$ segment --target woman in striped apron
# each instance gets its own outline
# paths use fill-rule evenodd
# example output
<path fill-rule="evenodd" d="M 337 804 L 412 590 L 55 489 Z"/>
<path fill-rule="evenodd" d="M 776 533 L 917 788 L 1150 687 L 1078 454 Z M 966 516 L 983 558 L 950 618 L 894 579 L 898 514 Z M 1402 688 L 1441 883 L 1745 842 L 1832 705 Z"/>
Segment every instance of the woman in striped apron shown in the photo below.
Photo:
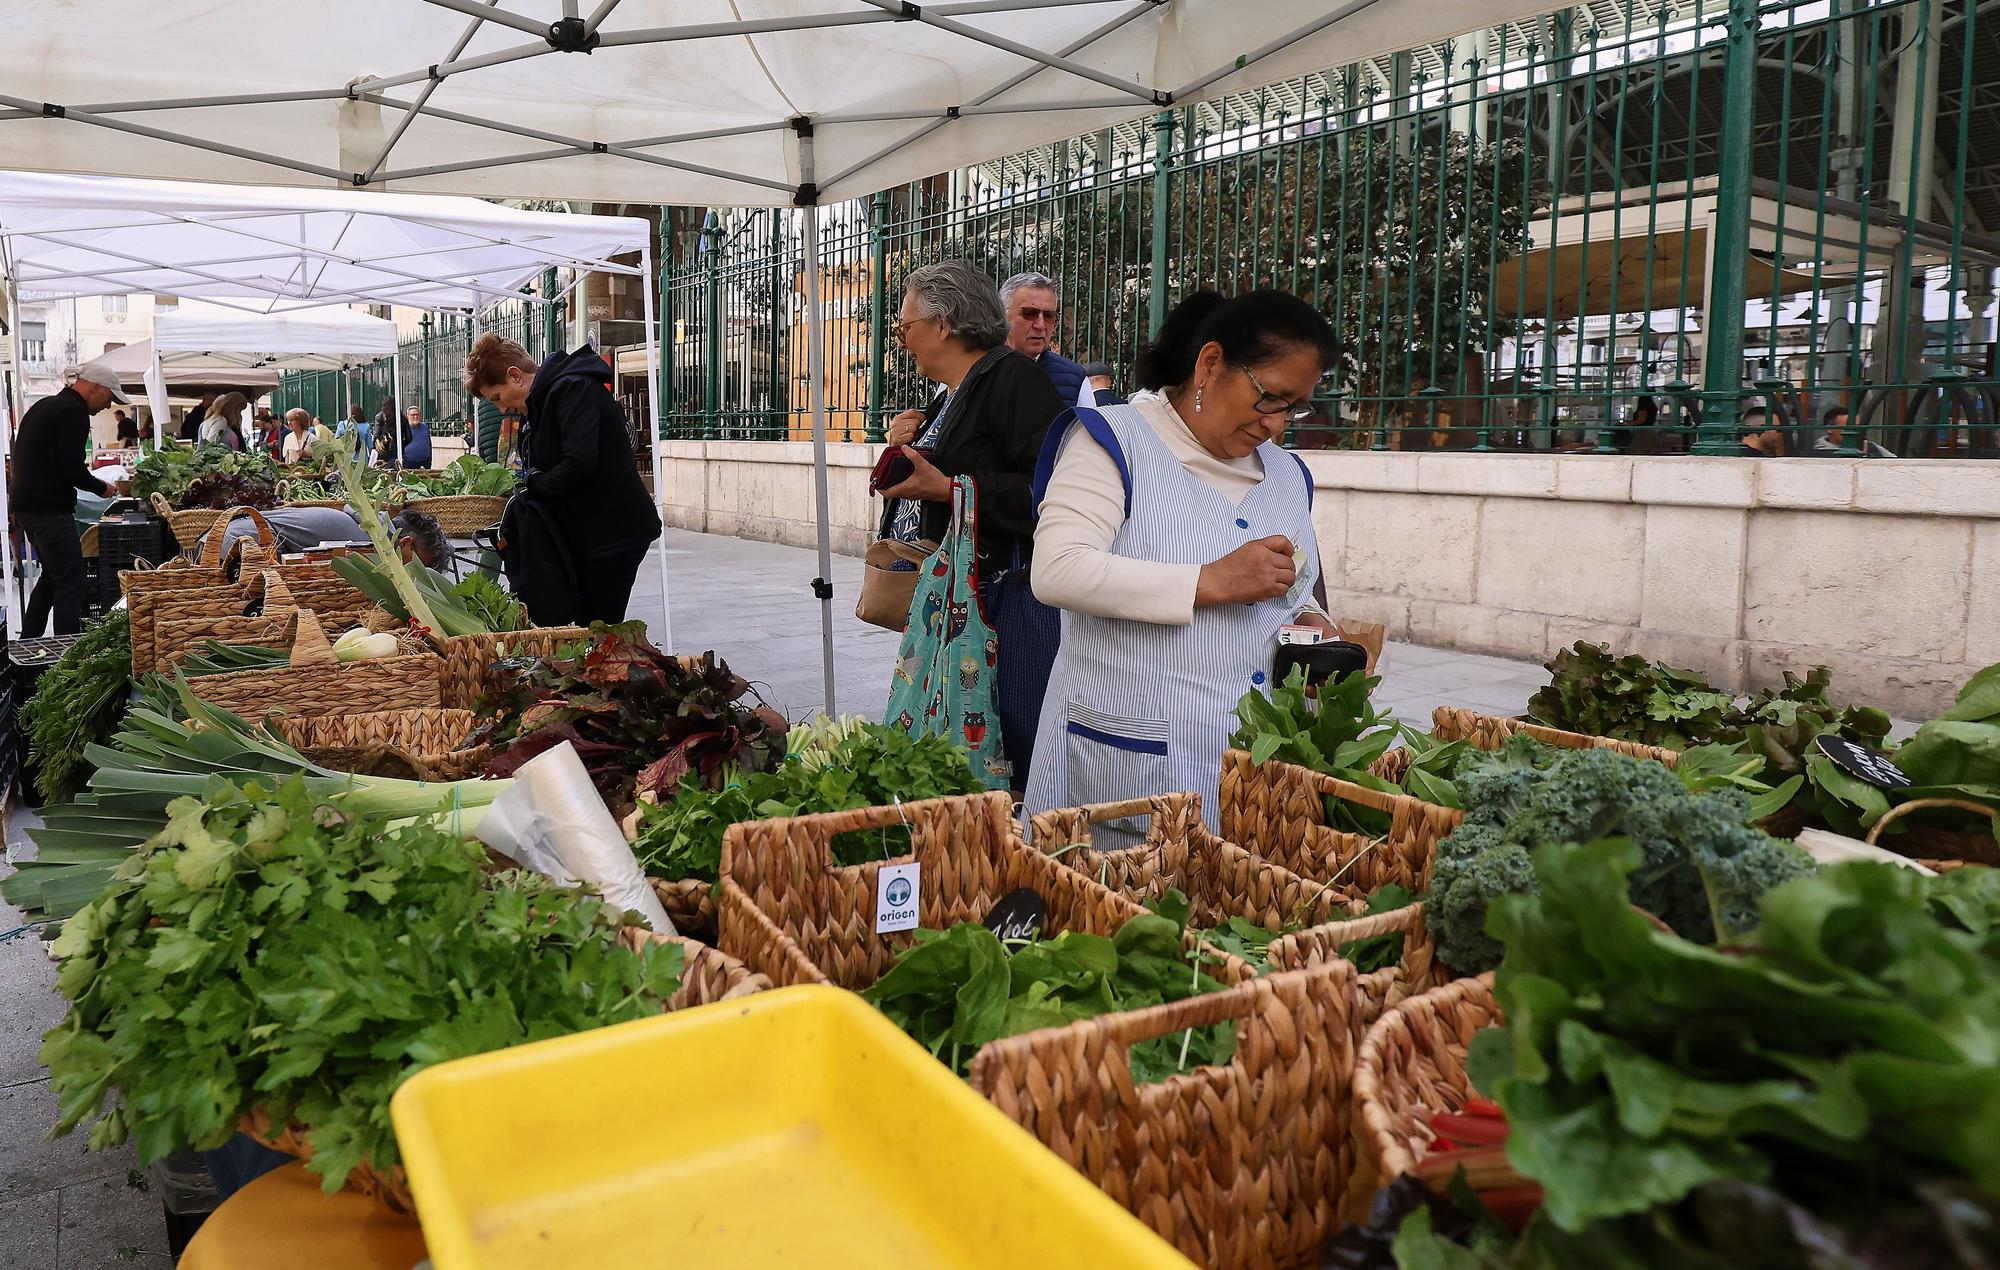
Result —
<path fill-rule="evenodd" d="M 1282 292 L 1258 291 L 1227 300 L 1215 292 L 1197 292 L 1174 309 L 1137 365 L 1142 391 L 1128 405 L 1077 409 L 1050 428 L 1038 469 L 1035 594 L 1062 611 L 1062 641 L 1046 693 L 1027 791 L 1027 811 L 1120 800 L 1173 790 L 1197 790 L 1208 824 L 1214 826 L 1221 757 L 1235 725 L 1234 706 L 1247 690 L 1268 688 L 1279 627 L 1294 620 L 1333 627 L 1312 598 L 1319 573 L 1310 477 L 1301 461 L 1276 443 L 1287 425 L 1310 415 L 1313 389 L 1334 360 L 1334 334 L 1325 319 L 1301 300 Z"/>

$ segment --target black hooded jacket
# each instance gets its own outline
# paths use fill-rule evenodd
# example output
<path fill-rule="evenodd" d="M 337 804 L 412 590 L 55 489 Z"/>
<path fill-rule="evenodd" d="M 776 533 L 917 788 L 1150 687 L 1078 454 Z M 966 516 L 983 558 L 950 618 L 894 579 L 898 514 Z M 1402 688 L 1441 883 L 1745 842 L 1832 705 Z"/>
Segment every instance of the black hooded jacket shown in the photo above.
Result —
<path fill-rule="evenodd" d="M 660 518 L 640 479 L 623 411 L 610 390 L 612 370 L 595 350 L 587 344 L 572 352 L 552 354 L 542 362 L 526 400 L 527 422 L 520 439 L 528 476 L 525 487 L 548 511 L 576 560 L 648 544 L 661 535 Z"/>

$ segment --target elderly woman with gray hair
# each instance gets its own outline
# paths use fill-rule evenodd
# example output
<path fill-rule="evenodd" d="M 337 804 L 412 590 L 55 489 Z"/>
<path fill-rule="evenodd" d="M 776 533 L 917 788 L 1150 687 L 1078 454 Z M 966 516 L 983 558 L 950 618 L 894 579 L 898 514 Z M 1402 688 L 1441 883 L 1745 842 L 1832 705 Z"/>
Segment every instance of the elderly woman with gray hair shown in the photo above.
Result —
<path fill-rule="evenodd" d="M 953 260 L 914 269 L 908 276 L 894 332 L 925 378 L 943 386 L 926 408 L 906 410 L 889 422 L 888 440 L 911 460 L 911 474 L 880 491 L 886 500 L 879 536 L 911 542 L 941 540 L 949 524 L 952 477 L 971 478 L 978 497 L 978 555 L 981 580 L 989 588 L 1009 570 L 1024 573 L 1032 556 L 1035 516 L 1030 485 L 1045 433 L 1066 406 L 1040 367 L 1008 346 L 1009 323 L 993 280 L 965 261 Z M 1002 703 L 1002 735 L 1018 779 L 1025 779 L 1035 719 L 1014 725 Z M 1027 675 L 1045 681 L 1047 667 L 1009 666 L 1004 634 L 1000 653 L 1002 685 Z"/>

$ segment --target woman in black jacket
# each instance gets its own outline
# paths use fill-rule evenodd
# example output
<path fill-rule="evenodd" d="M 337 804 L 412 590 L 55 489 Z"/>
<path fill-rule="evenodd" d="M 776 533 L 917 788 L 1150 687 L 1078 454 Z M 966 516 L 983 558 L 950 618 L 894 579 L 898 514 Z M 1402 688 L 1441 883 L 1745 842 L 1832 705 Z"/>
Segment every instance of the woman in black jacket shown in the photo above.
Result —
<path fill-rule="evenodd" d="M 1027 778 L 1045 685 L 1060 634 L 1054 613 L 1039 608 L 1027 586 L 1035 523 L 1032 478 L 1046 431 L 1066 406 L 1040 365 L 1007 346 L 1008 321 L 993 280 L 964 261 L 948 261 L 911 271 L 894 331 L 925 377 L 946 389 L 924 411 L 908 410 L 891 421 L 888 440 L 903 447 L 914 468 L 906 479 L 881 491 L 886 501 L 879 537 L 938 542 L 949 528 L 951 478 L 968 477 L 976 487 L 978 523 L 977 554 L 983 596 L 999 637 L 996 695 L 1003 745 L 1018 780 Z"/>
<path fill-rule="evenodd" d="M 661 531 L 661 520 L 640 479 L 623 409 L 611 392 L 612 370 L 591 346 L 552 354 L 538 366 L 519 343 L 489 332 L 478 340 L 466 365 L 465 386 L 470 393 L 526 420 L 519 438 L 526 490 L 546 511 L 575 565 L 576 609 L 566 618 L 546 618 L 583 624 L 623 620 L 639 566 Z"/>

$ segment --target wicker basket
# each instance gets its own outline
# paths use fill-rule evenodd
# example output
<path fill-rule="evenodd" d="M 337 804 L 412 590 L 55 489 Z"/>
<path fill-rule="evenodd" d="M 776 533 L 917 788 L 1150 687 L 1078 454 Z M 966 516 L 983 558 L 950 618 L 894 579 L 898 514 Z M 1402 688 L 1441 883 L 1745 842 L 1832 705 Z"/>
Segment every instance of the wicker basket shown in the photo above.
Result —
<path fill-rule="evenodd" d="M 1361 1140 L 1364 1160 L 1384 1183 L 1413 1170 L 1432 1136 L 1428 1128 L 1428 1114 L 1461 1110 L 1472 1091 L 1464 1067 L 1472 1035 L 1502 1021 L 1490 974 L 1455 981 L 1405 1001 L 1385 1013 L 1364 1035 L 1353 1080 L 1357 1135 Z"/>
<path fill-rule="evenodd" d="M 447 536 L 463 538 L 498 522 L 504 512 L 508 498 L 502 495 L 459 494 L 413 498 L 402 504 L 402 510 L 422 512 L 435 518 Z"/>
<path fill-rule="evenodd" d="M 184 603 L 168 599 L 153 605 L 151 668 L 168 670 L 210 638 L 228 644 L 268 644 L 286 637 L 291 614 L 301 607 L 312 607 L 323 626 L 342 630 L 361 625 L 372 631 L 391 631 L 402 624 L 356 591 L 339 597 L 340 605 L 328 604 L 327 595 L 313 589 L 301 597 L 275 566 L 266 568 L 249 578 L 241 593 L 243 600 L 233 599 L 226 588 L 213 593 L 218 603 L 212 606 L 195 594 Z M 244 601 L 262 596 L 263 613 L 252 618 L 239 613 Z"/>
<path fill-rule="evenodd" d="M 164 496 L 156 491 L 150 498 L 156 514 L 166 521 L 170 532 L 183 552 L 192 552 L 200 540 L 221 522 L 223 518 L 243 509 L 197 509 L 175 510 Z"/>
<path fill-rule="evenodd" d="M 700 939 L 713 939 L 716 932 L 716 906 L 713 884 L 697 879 L 672 880 L 649 876 L 648 883 L 677 930 Z M 619 822 L 627 843 L 636 842 L 644 816 L 641 806 L 636 805 Z M 651 791 L 641 791 L 635 803 L 657 805 L 659 798 Z"/>
<path fill-rule="evenodd" d="M 1420 903 L 1377 915 L 1366 915 L 1366 893 L 1345 883 L 1314 882 L 1209 833 L 1201 819 L 1198 795 L 1172 792 L 1127 802 L 1042 812 L 1031 820 L 1033 845 L 1134 902 L 1143 902 L 1178 888 L 1192 903 L 1191 926 L 1206 929 L 1238 916 L 1267 929 L 1305 926 L 1272 942 L 1268 956 L 1274 970 L 1299 969 L 1341 960 L 1339 949 L 1354 939 L 1395 932 L 1404 933 L 1404 951 L 1399 963 L 1358 977 L 1354 1013 L 1359 1027 L 1371 1023 L 1386 1006 L 1433 985 L 1434 947 L 1424 927 Z M 1131 821 L 1148 819 L 1145 844 L 1124 850 L 1100 851 L 1089 845 L 1089 826 L 1110 821 Z"/>
<path fill-rule="evenodd" d="M 440 708 L 409 709 L 297 717 L 277 715 L 268 724 L 275 735 L 323 765 L 350 771 L 378 748 L 406 757 L 423 779 L 447 781 L 475 777 L 494 753 L 494 746 L 459 748 L 478 720 L 469 711 Z"/>
<path fill-rule="evenodd" d="M 718 910 L 720 945 L 781 985 L 828 982 L 857 991 L 875 982 L 915 940 L 910 932 L 876 934 L 873 923 L 878 873 L 884 864 L 915 860 L 921 865 L 918 900 L 921 925 L 933 929 L 984 919 L 996 900 L 1021 887 L 1035 888 L 1047 900 L 1046 932 L 1080 931 L 1109 936 L 1144 909 L 1022 843 L 1007 795 L 991 793 L 932 799 L 908 804 L 734 824 L 725 833 Z M 850 866 L 833 865 L 829 841 L 844 832 L 884 828 L 906 823 L 912 831 L 911 856 Z M 1228 984 L 1255 977 L 1248 966 L 1234 957 L 1224 957 L 1209 973 Z"/>
<path fill-rule="evenodd" d="M 1453 707 L 1440 707 L 1433 711 L 1433 735 L 1440 741 L 1466 740 L 1480 750 L 1497 751 L 1514 735 L 1523 734 L 1551 746 L 1573 749 L 1607 748 L 1632 757 L 1659 761 L 1670 767 L 1677 765 L 1680 755 L 1675 750 L 1610 738 L 1559 730 L 1523 720 L 1499 717 Z"/>
<path fill-rule="evenodd" d="M 286 641 L 292 649 L 289 664 L 282 668 L 250 670 L 198 677 L 190 685 L 199 698 L 246 717 L 261 717 L 272 712 L 301 715 L 345 714 L 439 706 L 440 659 L 422 652 L 343 663 L 337 659 L 315 615 L 308 609 L 295 610 Z"/>
<path fill-rule="evenodd" d="M 440 638 L 435 642 L 444 661 L 441 684 L 443 705 L 469 710 L 491 683 L 490 666 L 496 661 L 509 656 L 545 656 L 588 635 L 586 627 L 536 627 L 519 631 Z"/>
<path fill-rule="evenodd" d="M 1404 795 L 1367 789 L 1297 765 L 1273 761 L 1256 765 L 1246 751 L 1231 750 L 1224 754 L 1219 821 L 1222 836 L 1257 857 L 1279 865 L 1314 882 L 1346 881 L 1364 895 L 1393 882 L 1419 894 L 1428 890 L 1429 874 L 1437 843 L 1456 829 L 1464 814 Z M 1324 799 L 1331 797 L 1390 815 L 1390 829 L 1381 840 L 1339 831 L 1327 826 Z"/>
<path fill-rule="evenodd" d="M 176 557 L 155 568 L 121 570 L 118 577 L 130 616 L 136 675 L 151 671 L 152 624 L 157 607 L 164 599 L 180 597 L 197 588 L 222 586 L 230 583 L 223 555 L 223 535 L 211 533 L 197 560 Z M 275 552 L 275 536 L 266 518 L 253 508 L 235 508 L 220 514 L 232 520 L 239 515 L 250 516 L 256 529 L 255 544 L 267 552 Z"/>
<path fill-rule="evenodd" d="M 1866 842 L 1928 863 L 1951 862 L 1988 866 L 2000 866 L 2000 845 L 1991 831 L 1961 829 L 1912 823 L 1901 833 L 1884 836 L 1890 825 L 1905 816 L 1925 810 L 1953 810 L 1993 817 L 1995 808 L 1969 799 L 1919 799 L 1897 805 L 1877 821 L 1868 834 Z"/>
<path fill-rule="evenodd" d="M 713 947 L 682 937 L 665 935 L 628 926 L 619 932 L 619 940 L 636 951 L 646 943 L 669 943 L 682 945 L 686 955 L 679 986 L 666 1003 L 667 1012 L 733 999 L 771 987 L 769 980 Z M 349 1174 L 345 1188 L 372 1195 L 391 1211 L 414 1216 L 416 1209 L 404 1170 L 399 1166 L 380 1171 L 365 1161 Z M 238 1126 L 247 1135 L 276 1150 L 310 1161 L 313 1153 L 305 1127 L 294 1124 L 279 1129 L 261 1107 L 246 1115 Z"/>
<path fill-rule="evenodd" d="M 130 618 L 129 641 L 135 678 L 159 669 L 158 634 L 162 624 L 184 632 L 182 624 L 195 621 L 245 617 L 247 610 L 263 600 L 267 577 L 261 570 L 231 582 L 148 589 L 127 597 Z"/>
<path fill-rule="evenodd" d="M 1222 992 L 999 1040 L 986 1046 L 971 1065 L 971 1085 L 1197 1264 L 1246 1270 L 1317 1265 L 1320 1247 L 1337 1226 L 1356 1156 L 1351 1123 L 1351 1089 L 1356 1028 L 1351 1012 L 1354 968 L 1338 963 L 1254 980 Z M 1135 1087 L 1127 1058 L 1128 1046 L 1186 1028 L 1234 1021 L 1239 1045 L 1231 1062 Z"/>

